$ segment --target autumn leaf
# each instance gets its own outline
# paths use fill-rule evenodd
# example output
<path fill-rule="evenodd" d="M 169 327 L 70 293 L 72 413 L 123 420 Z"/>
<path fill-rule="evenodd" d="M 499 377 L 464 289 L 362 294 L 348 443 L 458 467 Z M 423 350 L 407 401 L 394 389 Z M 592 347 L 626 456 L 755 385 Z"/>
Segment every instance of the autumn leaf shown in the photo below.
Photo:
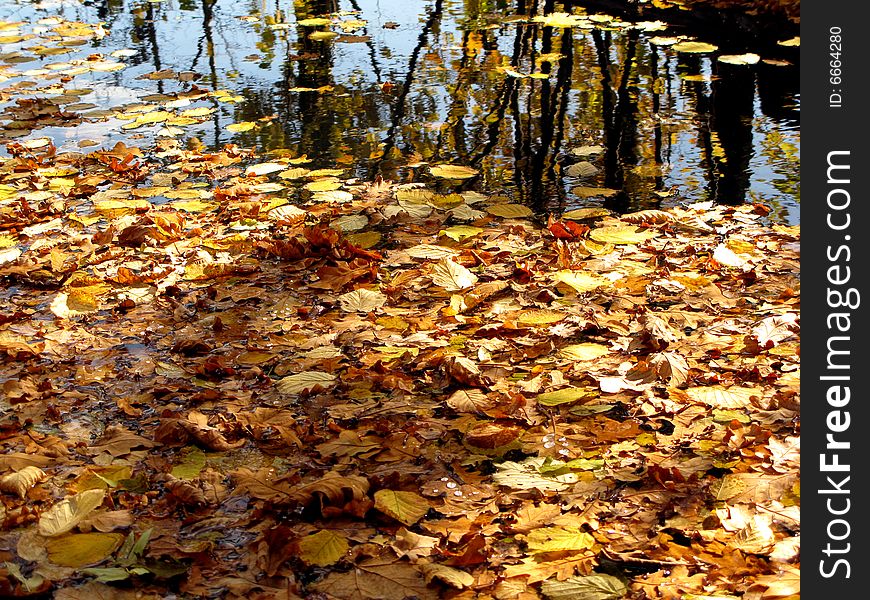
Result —
<path fill-rule="evenodd" d="M 84 491 L 58 502 L 40 516 L 38 524 L 38 530 L 40 534 L 47 537 L 56 536 L 70 531 L 93 511 L 101 505 L 106 495 L 106 491 L 101 489 L 93 489 Z"/>
<path fill-rule="evenodd" d="M 82 567 L 99 563 L 105 559 L 121 546 L 125 536 L 118 533 L 83 533 L 79 534 L 71 534 L 52 538 L 45 543 L 49 559 L 55 564 L 67 567 Z"/>
<path fill-rule="evenodd" d="M 308 392 L 319 389 L 325 389 L 329 387 L 336 381 L 336 377 L 332 374 L 313 371 L 308 371 L 288 376 L 283 378 L 277 382 L 276 387 L 280 393 L 290 395 Z"/>
<path fill-rule="evenodd" d="M 35 466 L 27 466 L 19 471 L 5 475 L 0 480 L 0 490 L 7 492 L 17 494 L 22 500 L 26 495 L 28 490 L 47 478 L 47 475 L 39 468 Z"/>
<path fill-rule="evenodd" d="M 363 288 L 361 288 L 342 295 L 338 297 L 342 309 L 348 312 L 360 312 L 367 313 L 383 306 L 387 302 L 387 297 L 383 294 Z"/>
<path fill-rule="evenodd" d="M 537 402 L 544 406 L 556 406 L 590 399 L 597 396 L 597 391 L 590 388 L 581 388 L 569 387 L 558 390 L 541 394 L 536 397 Z"/>
<path fill-rule="evenodd" d="M 346 538 L 333 531 L 327 530 L 322 530 L 299 539 L 299 556 L 305 563 L 323 567 L 331 565 L 342 559 L 350 548 Z"/>
<path fill-rule="evenodd" d="M 576 528 L 546 527 L 533 530 L 526 535 L 526 543 L 531 553 L 536 554 L 552 552 L 573 551 L 585 550 L 593 547 L 595 540 L 591 535 Z"/>
<path fill-rule="evenodd" d="M 477 276 L 466 268 L 453 261 L 448 258 L 443 258 L 433 267 L 432 274 L 432 280 L 434 284 L 439 286 L 448 291 L 459 291 L 473 286 L 478 280 Z"/>
<path fill-rule="evenodd" d="M 376 509 L 406 525 L 412 525 L 421 519 L 430 509 L 429 502 L 424 498 L 415 492 L 388 490 L 378 490 L 374 495 Z"/>
<path fill-rule="evenodd" d="M 551 600 L 617 600 L 624 597 L 627 592 L 627 587 L 621 580 L 611 575 L 596 574 L 587 576 L 571 577 L 562 581 L 546 580 L 541 587 L 542 593 Z"/>
<path fill-rule="evenodd" d="M 492 215 L 507 218 L 524 218 L 532 215 L 533 211 L 526 206 L 515 204 L 494 204 L 486 207 L 487 212 Z"/>
<path fill-rule="evenodd" d="M 443 164 L 430 167 L 429 171 L 431 175 L 441 178 L 452 179 L 467 179 L 477 175 L 478 171 L 472 168 L 458 165 Z"/>
<path fill-rule="evenodd" d="M 404 600 L 410 596 L 422 600 L 436 600 L 439 596 L 433 588 L 429 588 L 420 572 L 409 564 L 390 557 L 373 557 L 365 560 L 355 565 L 354 569 L 346 573 L 333 573 L 311 587 L 335 600 Z"/>

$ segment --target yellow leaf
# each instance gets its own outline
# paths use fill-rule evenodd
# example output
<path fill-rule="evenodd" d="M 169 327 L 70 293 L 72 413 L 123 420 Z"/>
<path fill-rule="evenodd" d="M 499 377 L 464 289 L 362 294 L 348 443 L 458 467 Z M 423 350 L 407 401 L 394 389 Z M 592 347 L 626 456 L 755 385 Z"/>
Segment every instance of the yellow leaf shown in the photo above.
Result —
<path fill-rule="evenodd" d="M 339 189 L 342 185 L 342 182 L 338 179 L 334 177 L 326 177 L 324 178 L 315 180 L 303 185 L 304 189 L 314 192 L 325 192 Z"/>
<path fill-rule="evenodd" d="M 456 241 L 460 241 L 466 238 L 476 236 L 484 230 L 482 228 L 464 225 L 456 225 L 458 226 L 453 226 L 439 232 L 439 235 L 444 235 Z"/>
<path fill-rule="evenodd" d="M 428 512 L 430 505 L 428 501 L 417 493 L 408 491 L 378 490 L 374 495 L 376 509 L 406 525 L 411 525 L 417 522 Z"/>
<path fill-rule="evenodd" d="M 517 322 L 521 325 L 546 325 L 555 323 L 560 321 L 567 317 L 567 313 L 546 309 L 533 309 L 520 312 L 517 318 Z"/>
<path fill-rule="evenodd" d="M 41 535 L 48 537 L 59 535 L 71 530 L 91 512 L 101 505 L 107 492 L 102 489 L 93 489 L 81 492 L 57 503 L 41 515 L 38 524 L 38 530 Z"/>
<path fill-rule="evenodd" d="M 539 394 L 536 399 L 538 403 L 544 406 L 556 406 L 575 402 L 596 396 L 596 391 L 592 389 L 568 387 L 555 391 Z"/>
<path fill-rule="evenodd" d="M 316 388 L 326 388 L 331 386 L 336 380 L 336 376 L 326 373 L 315 371 L 307 371 L 285 377 L 277 382 L 276 387 L 281 394 L 298 394 L 308 390 L 312 390 Z"/>
<path fill-rule="evenodd" d="M 569 360 L 584 361 L 592 360 L 611 353 L 611 350 L 605 345 L 594 343 L 581 343 L 567 346 L 561 349 L 559 353 L 560 356 Z"/>
<path fill-rule="evenodd" d="M 475 284 L 478 280 L 477 276 L 466 268 L 446 257 L 440 260 L 433 268 L 432 275 L 432 282 L 448 291 L 456 291 L 468 288 Z"/>
<path fill-rule="evenodd" d="M 497 204 L 486 207 L 486 211 L 493 215 L 505 218 L 524 218 L 532 215 L 533 211 L 526 206 L 517 204 Z"/>
<path fill-rule="evenodd" d="M 364 249 L 368 249 L 373 247 L 379 243 L 381 239 L 380 233 L 373 231 L 367 231 L 369 232 L 364 232 L 352 234 L 346 236 L 347 240 L 356 246 Z"/>
<path fill-rule="evenodd" d="M 611 226 L 595 229 L 590 233 L 589 237 L 596 241 L 604 243 L 621 244 L 638 244 L 649 240 L 656 236 L 657 232 L 648 230 L 644 230 L 631 226 Z"/>
<path fill-rule="evenodd" d="M 763 398 L 763 389 L 756 387 L 749 387 L 733 386 L 727 387 L 719 385 L 712 386 L 703 386 L 689 388 L 684 390 L 690 399 L 717 408 L 727 408 L 734 409 L 745 408 L 751 405 L 752 397 Z"/>
<path fill-rule="evenodd" d="M 213 113 L 215 109 L 208 107 L 198 107 L 190 109 L 184 111 L 179 114 L 179 117 L 184 118 L 197 118 L 207 116 Z"/>
<path fill-rule="evenodd" d="M 262 163 L 250 166 L 245 171 L 245 176 L 250 177 L 260 176 L 285 170 L 286 164 L 266 162 L 268 163 Z"/>
<path fill-rule="evenodd" d="M 327 530 L 322 530 L 307 536 L 299 540 L 300 559 L 308 564 L 324 567 L 336 563 L 347 553 L 349 546 L 346 538 L 335 532 Z"/>
<path fill-rule="evenodd" d="M 589 534 L 575 527 L 546 527 L 532 530 L 527 536 L 526 541 L 530 552 L 534 554 L 567 551 L 576 551 L 593 548 L 595 542 L 594 538 Z"/>
<path fill-rule="evenodd" d="M 562 270 L 553 274 L 553 279 L 558 282 L 569 286 L 580 293 L 588 292 L 611 283 L 608 278 L 598 275 L 592 275 L 585 273 L 566 270 Z"/>
<path fill-rule="evenodd" d="M 442 164 L 429 167 L 430 174 L 436 177 L 450 179 L 467 179 L 478 175 L 479 171 L 469 167 L 458 165 Z"/>
<path fill-rule="evenodd" d="M 675 51 L 685 53 L 708 53 L 713 52 L 719 48 L 712 44 L 694 41 L 683 41 L 671 46 Z"/>
<path fill-rule="evenodd" d="M 95 564 L 101 562 L 118 549 L 126 536 L 119 533 L 83 533 L 81 534 L 71 534 L 49 540 L 45 544 L 49 559 L 54 563 L 61 566 L 77 568 Z"/>
<path fill-rule="evenodd" d="M 236 133 L 245 132 L 253 129 L 258 125 L 254 122 L 247 122 L 243 122 L 235 123 L 228 125 L 226 129 L 231 132 Z"/>
<path fill-rule="evenodd" d="M 583 220 L 593 218 L 608 216 L 611 212 L 606 209 L 599 207 L 595 207 L 591 208 L 583 208 L 570 211 L 562 214 L 562 219 L 577 220 Z M 586 188 L 588 189 L 592 189 L 604 191 L 604 188 Z M 575 194 L 577 188 L 571 191 Z"/>

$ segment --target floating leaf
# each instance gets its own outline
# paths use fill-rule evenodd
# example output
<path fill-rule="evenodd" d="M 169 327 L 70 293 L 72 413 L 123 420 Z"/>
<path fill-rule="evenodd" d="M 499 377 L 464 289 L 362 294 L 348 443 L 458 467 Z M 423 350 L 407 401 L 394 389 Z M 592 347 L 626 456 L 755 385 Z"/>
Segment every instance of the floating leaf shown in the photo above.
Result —
<path fill-rule="evenodd" d="M 591 163 L 587 161 L 581 161 L 566 168 L 564 172 L 567 176 L 580 178 L 589 177 L 598 173 L 599 169 Z"/>
<path fill-rule="evenodd" d="M 379 292 L 372 291 L 364 288 L 361 288 L 356 290 L 346 293 L 338 297 L 342 309 L 348 312 L 360 312 L 367 313 L 381 307 L 386 303 L 387 297 Z"/>
<path fill-rule="evenodd" d="M 708 53 L 716 51 L 718 47 L 712 44 L 695 41 L 683 41 L 673 45 L 672 47 L 675 51 L 683 53 Z"/>
<path fill-rule="evenodd" d="M 307 536 L 299 540 L 300 559 L 308 564 L 324 567 L 334 564 L 343 558 L 349 549 L 349 545 L 347 539 L 336 532 L 328 530 L 322 530 Z"/>
<path fill-rule="evenodd" d="M 433 267 L 432 274 L 432 280 L 434 284 L 439 286 L 448 291 L 458 291 L 473 286 L 478 280 L 477 276 L 466 268 L 448 258 L 443 258 Z"/>
<path fill-rule="evenodd" d="M 38 530 L 41 535 L 48 537 L 59 535 L 71 530 L 94 510 L 101 505 L 107 492 L 102 489 L 93 489 L 81 492 L 69 498 L 63 499 L 41 515 L 38 524 Z"/>
<path fill-rule="evenodd" d="M 477 170 L 469 167 L 457 165 L 443 164 L 429 167 L 430 174 L 436 177 L 450 179 L 466 179 L 474 177 L 480 173 Z"/>
<path fill-rule="evenodd" d="M 307 371 L 285 377 L 277 382 L 276 386 L 279 392 L 283 394 L 298 394 L 318 388 L 328 388 L 337 380 L 336 376 L 331 374 L 315 371 Z"/>
<path fill-rule="evenodd" d="M 228 125 L 226 129 L 231 132 L 236 133 L 244 132 L 249 131 L 257 127 L 257 123 L 253 122 L 239 122 Z"/>
<path fill-rule="evenodd" d="M 493 215 L 505 218 L 522 218 L 530 216 L 534 213 L 532 210 L 526 206 L 517 204 L 494 204 L 486 207 L 487 212 Z"/>
<path fill-rule="evenodd" d="M 609 216 L 610 211 L 606 209 L 597 207 L 587 208 L 573 210 L 562 214 L 562 219 L 575 220 L 581 220 Z M 590 189 L 601 190 L 602 192 L 607 191 L 603 188 L 587 188 Z"/>
<path fill-rule="evenodd" d="M 733 65 L 752 65 L 756 64 L 760 61 L 760 57 L 758 54 L 750 53 L 735 55 L 721 55 L 716 59 L 720 62 Z"/>
<path fill-rule="evenodd" d="M 412 525 L 421 519 L 431 509 L 428 501 L 417 493 L 408 491 L 380 490 L 374 493 L 375 508 L 406 525 Z"/>
<path fill-rule="evenodd" d="M 587 16 L 581 15 L 575 15 L 563 12 L 555 12 L 544 16 L 537 16 L 532 19 L 533 22 L 540 23 L 547 27 L 562 28 L 570 28 L 590 23 Z"/>
<path fill-rule="evenodd" d="M 261 176 L 285 170 L 286 168 L 286 164 L 268 162 L 266 163 L 262 163 L 250 166 L 245 171 L 245 175 L 248 177 L 254 177 Z"/>

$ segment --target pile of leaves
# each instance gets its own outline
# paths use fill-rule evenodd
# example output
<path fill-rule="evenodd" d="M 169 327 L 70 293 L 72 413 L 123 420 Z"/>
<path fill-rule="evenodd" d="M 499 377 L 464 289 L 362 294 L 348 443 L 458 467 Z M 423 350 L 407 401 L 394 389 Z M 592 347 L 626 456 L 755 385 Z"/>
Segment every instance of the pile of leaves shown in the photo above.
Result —
<path fill-rule="evenodd" d="M 0 596 L 22 597 L 54 591 L 56 598 L 119 597 L 335 598 L 340 599 L 469 598 L 521 599 L 716 598 L 778 599 L 799 597 L 799 236 L 797 228 L 764 223 L 765 207 L 700 204 L 617 216 L 594 206 L 544 218 L 487 191 L 475 169 L 458 165 L 420 165 L 420 184 L 349 180 L 342 168 L 313 168 L 307 158 L 231 146 L 213 152 L 166 137 L 145 144 L 59 153 L 50 137 L 10 140 L 0 171 L 0 381 L 4 390 L 0 408 Z M 44 117 L 55 127 L 66 113 L 19 100 L 16 116 L 31 132 Z M 141 113 L 167 121 L 177 116 L 176 99 L 156 100 Z M 216 95 L 191 87 L 193 100 Z"/>

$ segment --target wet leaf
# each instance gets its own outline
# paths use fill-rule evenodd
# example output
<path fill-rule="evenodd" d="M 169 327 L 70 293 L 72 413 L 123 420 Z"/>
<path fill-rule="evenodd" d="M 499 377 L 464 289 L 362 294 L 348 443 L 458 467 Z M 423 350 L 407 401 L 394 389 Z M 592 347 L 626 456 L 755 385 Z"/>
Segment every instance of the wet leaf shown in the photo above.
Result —
<path fill-rule="evenodd" d="M 436 177 L 450 179 L 466 179 L 477 176 L 479 172 L 475 169 L 469 167 L 458 165 L 443 164 L 432 166 L 429 169 L 430 174 Z"/>
<path fill-rule="evenodd" d="M 733 55 L 721 55 L 717 57 L 718 62 L 735 65 L 753 65 L 758 63 L 760 59 L 759 55 L 752 53 L 745 53 L 747 54 Z"/>
<path fill-rule="evenodd" d="M 70 534 L 59 537 L 54 537 L 46 542 L 46 547 L 49 559 L 54 563 L 62 566 L 78 568 L 99 563 L 103 561 L 121 546 L 125 536 L 117 533 L 83 533 L 81 534 Z"/>
<path fill-rule="evenodd" d="M 719 48 L 712 44 L 695 41 L 682 41 L 673 45 L 672 47 L 675 51 L 685 53 L 710 53 L 715 51 Z"/>
<path fill-rule="evenodd" d="M 336 380 L 336 376 L 328 373 L 313 371 L 307 371 L 285 377 L 277 382 L 276 387 L 281 394 L 298 394 L 318 389 L 326 389 L 332 386 Z"/>
<path fill-rule="evenodd" d="M 92 512 L 101 505 L 106 495 L 106 491 L 101 489 L 93 489 L 84 491 L 58 502 L 40 516 L 38 524 L 38 530 L 40 534 L 47 537 L 56 536 L 70 531 Z"/>
<path fill-rule="evenodd" d="M 299 540 L 300 557 L 305 563 L 323 567 L 334 564 L 344 558 L 349 548 L 347 539 L 334 531 L 322 530 L 307 536 Z"/>
<path fill-rule="evenodd" d="M 430 509 L 429 502 L 424 498 L 415 492 L 387 490 L 380 490 L 374 493 L 375 508 L 393 518 L 406 525 L 412 525 L 421 519 Z"/>
<path fill-rule="evenodd" d="M 493 215 L 505 218 L 523 218 L 531 216 L 534 212 L 532 210 L 525 206 L 517 204 L 495 204 L 486 207 L 487 212 Z"/>

